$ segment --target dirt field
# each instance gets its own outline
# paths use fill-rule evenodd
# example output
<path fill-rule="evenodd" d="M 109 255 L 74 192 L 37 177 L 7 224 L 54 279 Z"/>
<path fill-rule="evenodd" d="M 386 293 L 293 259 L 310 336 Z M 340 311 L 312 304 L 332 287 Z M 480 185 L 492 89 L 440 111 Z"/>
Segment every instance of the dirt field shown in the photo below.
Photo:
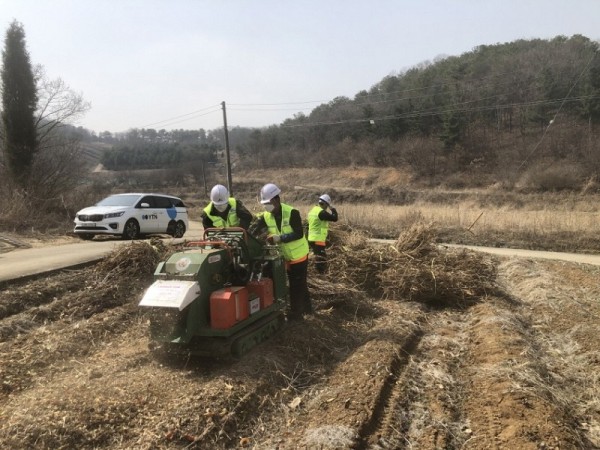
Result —
<path fill-rule="evenodd" d="M 156 260 L 146 244 L 137 244 L 136 266 L 116 273 L 117 262 L 109 258 L 102 265 L 9 286 L 0 293 L 0 448 L 15 449 L 216 449 L 239 448 L 268 449 L 591 449 L 600 447 L 599 268 L 568 263 L 501 260 L 461 252 L 454 258 L 468 258 L 498 272 L 492 289 L 460 308 L 435 306 L 390 295 L 385 298 L 348 286 L 335 290 L 336 276 L 322 279 L 310 272 L 310 287 L 317 314 L 290 326 L 240 359 L 211 360 L 177 356 L 166 357 L 150 353 L 147 319 L 137 305 L 150 280 Z M 432 283 L 443 281 L 431 261 Z"/>

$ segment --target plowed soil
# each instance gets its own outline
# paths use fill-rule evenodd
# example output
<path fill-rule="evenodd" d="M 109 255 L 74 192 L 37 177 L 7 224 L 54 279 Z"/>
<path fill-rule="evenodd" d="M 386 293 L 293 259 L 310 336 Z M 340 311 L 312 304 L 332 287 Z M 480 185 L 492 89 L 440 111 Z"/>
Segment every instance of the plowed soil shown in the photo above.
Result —
<path fill-rule="evenodd" d="M 239 359 L 210 360 L 182 355 L 157 354 L 149 351 L 148 320 L 137 304 L 151 281 L 154 261 L 149 261 L 143 276 L 121 273 L 118 279 L 93 267 L 8 286 L 0 294 L 0 448 L 15 449 L 469 449 L 591 449 L 600 447 L 600 275 L 597 268 L 569 263 L 506 259 L 490 261 L 497 266 L 497 288 L 464 308 L 435 307 L 401 298 L 374 298 L 366 292 L 324 293 L 318 288 L 323 281 L 311 271 L 311 291 L 316 312 L 303 321 L 286 325 L 283 330 Z"/>

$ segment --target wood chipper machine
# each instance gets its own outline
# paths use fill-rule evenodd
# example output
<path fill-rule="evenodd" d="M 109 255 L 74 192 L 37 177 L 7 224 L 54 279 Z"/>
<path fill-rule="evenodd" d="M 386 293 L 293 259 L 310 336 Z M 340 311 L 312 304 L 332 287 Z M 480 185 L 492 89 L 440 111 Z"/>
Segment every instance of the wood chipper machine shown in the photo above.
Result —
<path fill-rule="evenodd" d="M 202 241 L 188 242 L 182 251 L 173 254 L 165 261 L 159 263 L 154 274 L 154 283 L 148 288 L 139 304 L 142 308 L 148 308 L 152 343 L 158 347 L 180 348 L 193 354 L 208 356 L 241 355 L 276 332 L 284 323 L 283 311 L 288 301 L 288 292 L 285 265 L 282 255 L 276 245 L 263 244 L 240 228 L 205 229 Z"/>

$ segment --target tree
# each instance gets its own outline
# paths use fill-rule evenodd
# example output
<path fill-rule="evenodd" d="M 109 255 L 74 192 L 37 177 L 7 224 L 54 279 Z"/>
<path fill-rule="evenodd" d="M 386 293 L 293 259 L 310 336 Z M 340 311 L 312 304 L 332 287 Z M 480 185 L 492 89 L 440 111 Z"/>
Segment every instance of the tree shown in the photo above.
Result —
<path fill-rule="evenodd" d="M 35 121 L 35 113 L 38 99 L 37 95 L 36 82 L 25 43 L 25 33 L 22 25 L 14 20 L 6 31 L 5 45 L 3 53 L 3 65 L 1 73 L 2 85 L 2 102 L 3 146 L 6 168 L 11 179 L 21 187 L 25 187 L 28 181 L 37 147 L 37 137 Z"/>
<path fill-rule="evenodd" d="M 58 144 L 55 133 L 57 130 L 76 120 L 90 108 L 90 104 L 84 100 L 82 95 L 71 90 L 61 78 L 51 80 L 47 77 L 42 66 L 37 65 L 34 72 L 36 83 L 36 89 L 38 100 L 35 121 L 39 152 Z"/>

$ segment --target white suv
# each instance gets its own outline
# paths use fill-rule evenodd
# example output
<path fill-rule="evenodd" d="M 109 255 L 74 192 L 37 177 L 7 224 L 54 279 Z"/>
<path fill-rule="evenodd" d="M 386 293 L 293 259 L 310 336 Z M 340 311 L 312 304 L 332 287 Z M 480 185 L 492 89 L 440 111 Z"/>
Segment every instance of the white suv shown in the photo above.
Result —
<path fill-rule="evenodd" d="M 135 239 L 145 234 L 168 234 L 174 237 L 182 237 L 188 228 L 188 217 L 187 210 L 182 200 L 176 197 L 162 194 L 144 193 L 128 193 L 108 196 L 94 206 L 85 208 L 77 212 L 74 222 L 75 226 L 74 231 L 79 237 L 85 240 L 91 239 L 96 235 L 118 235 L 125 239 Z"/>

